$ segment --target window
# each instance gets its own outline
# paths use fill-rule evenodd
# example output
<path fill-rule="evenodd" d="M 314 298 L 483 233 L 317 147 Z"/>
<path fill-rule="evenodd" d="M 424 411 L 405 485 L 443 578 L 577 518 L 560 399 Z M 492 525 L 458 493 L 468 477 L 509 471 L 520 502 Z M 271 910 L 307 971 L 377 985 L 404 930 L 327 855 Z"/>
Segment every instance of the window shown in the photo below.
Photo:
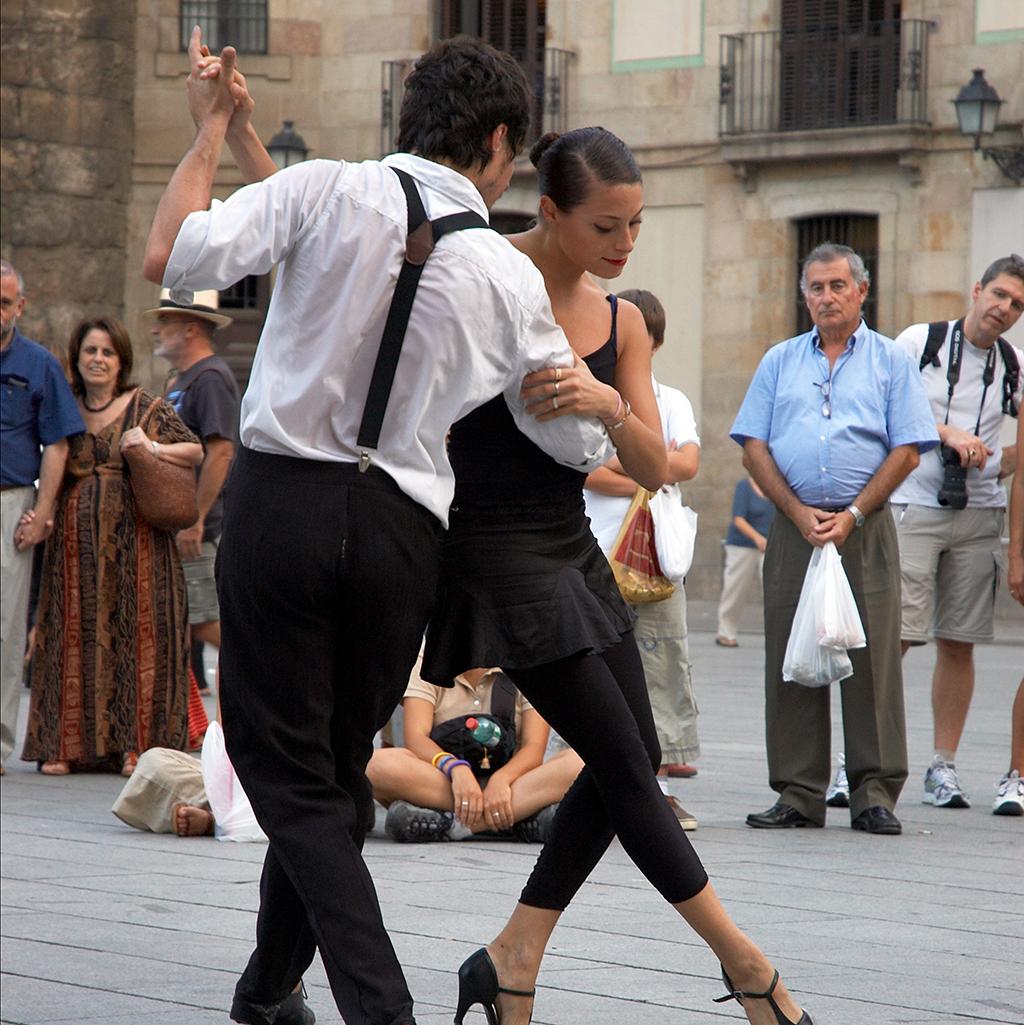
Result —
<path fill-rule="evenodd" d="M 260 309 L 261 289 L 265 276 L 249 275 L 219 293 L 219 305 L 226 309 Z"/>
<path fill-rule="evenodd" d="M 782 0 L 781 12 L 780 113 L 782 130 L 844 127 L 862 124 L 886 124 L 896 122 L 901 62 L 901 0 Z"/>
<path fill-rule="evenodd" d="M 233 45 L 241 53 L 267 53 L 268 21 L 267 0 L 182 0 L 180 11 L 180 31 L 181 49 L 186 51 L 193 27 L 198 24 L 202 29 L 204 42 L 213 50 L 218 50 L 227 45 Z"/>
<path fill-rule="evenodd" d="M 531 137 L 536 138 L 543 122 L 545 87 L 544 47 L 545 37 L 545 0 L 442 0 L 439 11 L 439 37 L 446 38 L 461 34 L 482 38 L 496 48 L 512 55 L 522 67 L 537 99 L 533 118 L 534 132 Z"/>
<path fill-rule="evenodd" d="M 862 309 L 863 317 L 868 326 L 876 330 L 877 296 L 878 217 L 873 215 L 832 214 L 795 220 L 797 237 L 796 298 L 796 334 L 808 331 L 813 327 L 799 284 L 803 261 L 814 247 L 824 242 L 833 242 L 849 246 L 861 256 L 870 276 L 870 288 Z"/>

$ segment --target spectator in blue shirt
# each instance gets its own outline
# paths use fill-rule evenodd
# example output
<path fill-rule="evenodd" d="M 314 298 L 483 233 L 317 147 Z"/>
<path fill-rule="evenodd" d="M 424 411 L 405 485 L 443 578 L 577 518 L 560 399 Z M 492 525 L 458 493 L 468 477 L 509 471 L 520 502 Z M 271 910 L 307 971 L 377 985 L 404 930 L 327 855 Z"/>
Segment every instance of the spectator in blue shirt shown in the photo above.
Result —
<path fill-rule="evenodd" d="M 775 514 L 775 507 L 765 496 L 755 481 L 750 478 L 745 478 L 737 483 L 734 493 L 732 517 L 724 544 L 724 564 L 722 589 L 718 610 L 718 627 L 715 643 L 723 647 L 736 647 L 739 619 L 749 591 L 755 579 L 761 580 L 768 533 Z"/>
<path fill-rule="evenodd" d="M 26 306 L 22 275 L 8 261 L 0 261 L 0 390 L 0 546 L 2 622 L 0 626 L 0 773 L 14 746 L 20 696 L 33 546 L 44 540 L 52 525 L 54 509 L 68 453 L 67 437 L 85 430 L 73 396 L 57 359 L 43 347 L 19 333 L 16 321 Z M 35 514 L 28 523 L 19 524 L 24 513 L 32 508 Z"/>
<path fill-rule="evenodd" d="M 893 811 L 908 773 L 901 665 L 899 554 L 888 497 L 939 439 L 917 367 L 891 340 L 869 329 L 860 314 L 870 284 L 862 259 L 849 247 L 826 242 L 812 251 L 804 262 L 800 285 L 815 328 L 770 349 L 759 366 L 730 434 L 744 449 L 744 466 L 783 515 L 776 516 L 768 537 L 764 567 L 766 663 L 766 724 L 769 782 L 779 799 L 769 810 L 746 817 L 754 828 L 824 826 L 831 736 L 829 687 L 812 688 L 782 680 L 782 663 L 802 583 L 813 548 L 832 541 L 839 547 L 867 636 L 867 647 L 850 651 L 854 674 L 840 684 L 852 828 L 876 834 L 899 834 L 902 828 Z"/>

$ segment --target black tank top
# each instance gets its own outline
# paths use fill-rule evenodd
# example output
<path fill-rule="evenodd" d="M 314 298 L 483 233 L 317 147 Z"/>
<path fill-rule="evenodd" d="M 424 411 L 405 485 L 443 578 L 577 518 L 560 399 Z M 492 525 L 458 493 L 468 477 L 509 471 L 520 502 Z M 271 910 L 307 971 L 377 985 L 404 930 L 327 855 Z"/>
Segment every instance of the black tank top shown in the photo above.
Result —
<path fill-rule="evenodd" d="M 452 512 L 500 507 L 550 505 L 580 499 L 586 474 L 559 464 L 517 428 L 503 396 L 497 396 L 452 425 L 449 442 L 449 456 L 457 479 Z M 617 297 L 608 294 L 611 311 L 611 328 L 607 342 L 584 359 L 593 375 L 602 383 L 613 384 L 617 354 Z"/>

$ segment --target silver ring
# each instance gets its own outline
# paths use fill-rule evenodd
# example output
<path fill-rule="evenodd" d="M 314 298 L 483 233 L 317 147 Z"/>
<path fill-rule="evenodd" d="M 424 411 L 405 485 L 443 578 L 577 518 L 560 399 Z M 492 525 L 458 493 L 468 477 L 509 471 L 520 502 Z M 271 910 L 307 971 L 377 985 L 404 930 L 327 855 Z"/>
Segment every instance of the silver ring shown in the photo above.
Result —
<path fill-rule="evenodd" d="M 500 813 L 498 812 L 494 812 L 493 815 L 493 817 L 498 818 L 500 818 Z"/>
<path fill-rule="evenodd" d="M 559 393 L 559 382 L 557 378 L 554 383 L 554 394 L 556 397 Z"/>
<path fill-rule="evenodd" d="M 469 802 L 467 801 L 462 801 L 460 805 L 464 807 L 468 806 Z"/>
<path fill-rule="evenodd" d="M 558 410 L 559 406 L 557 395 L 552 398 L 552 410 Z"/>

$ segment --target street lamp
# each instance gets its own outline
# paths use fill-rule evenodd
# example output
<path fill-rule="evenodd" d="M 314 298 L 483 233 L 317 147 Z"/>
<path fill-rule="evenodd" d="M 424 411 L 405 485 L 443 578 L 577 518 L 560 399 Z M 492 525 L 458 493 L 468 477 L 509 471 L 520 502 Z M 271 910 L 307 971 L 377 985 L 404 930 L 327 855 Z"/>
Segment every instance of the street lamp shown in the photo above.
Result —
<path fill-rule="evenodd" d="M 974 149 L 982 152 L 984 158 L 991 158 L 1003 174 L 1019 185 L 1024 177 L 1024 146 L 982 147 L 981 136 L 990 136 L 995 132 L 999 109 L 1003 102 L 996 91 L 985 79 L 983 69 L 975 68 L 971 81 L 962 88 L 953 102 L 955 106 L 960 130 L 963 135 L 974 138 Z"/>
<path fill-rule="evenodd" d="M 282 129 L 274 135 L 267 145 L 268 152 L 277 167 L 281 169 L 305 160 L 308 153 L 308 148 L 304 140 L 294 129 L 294 122 L 290 120 L 284 120 Z"/>

